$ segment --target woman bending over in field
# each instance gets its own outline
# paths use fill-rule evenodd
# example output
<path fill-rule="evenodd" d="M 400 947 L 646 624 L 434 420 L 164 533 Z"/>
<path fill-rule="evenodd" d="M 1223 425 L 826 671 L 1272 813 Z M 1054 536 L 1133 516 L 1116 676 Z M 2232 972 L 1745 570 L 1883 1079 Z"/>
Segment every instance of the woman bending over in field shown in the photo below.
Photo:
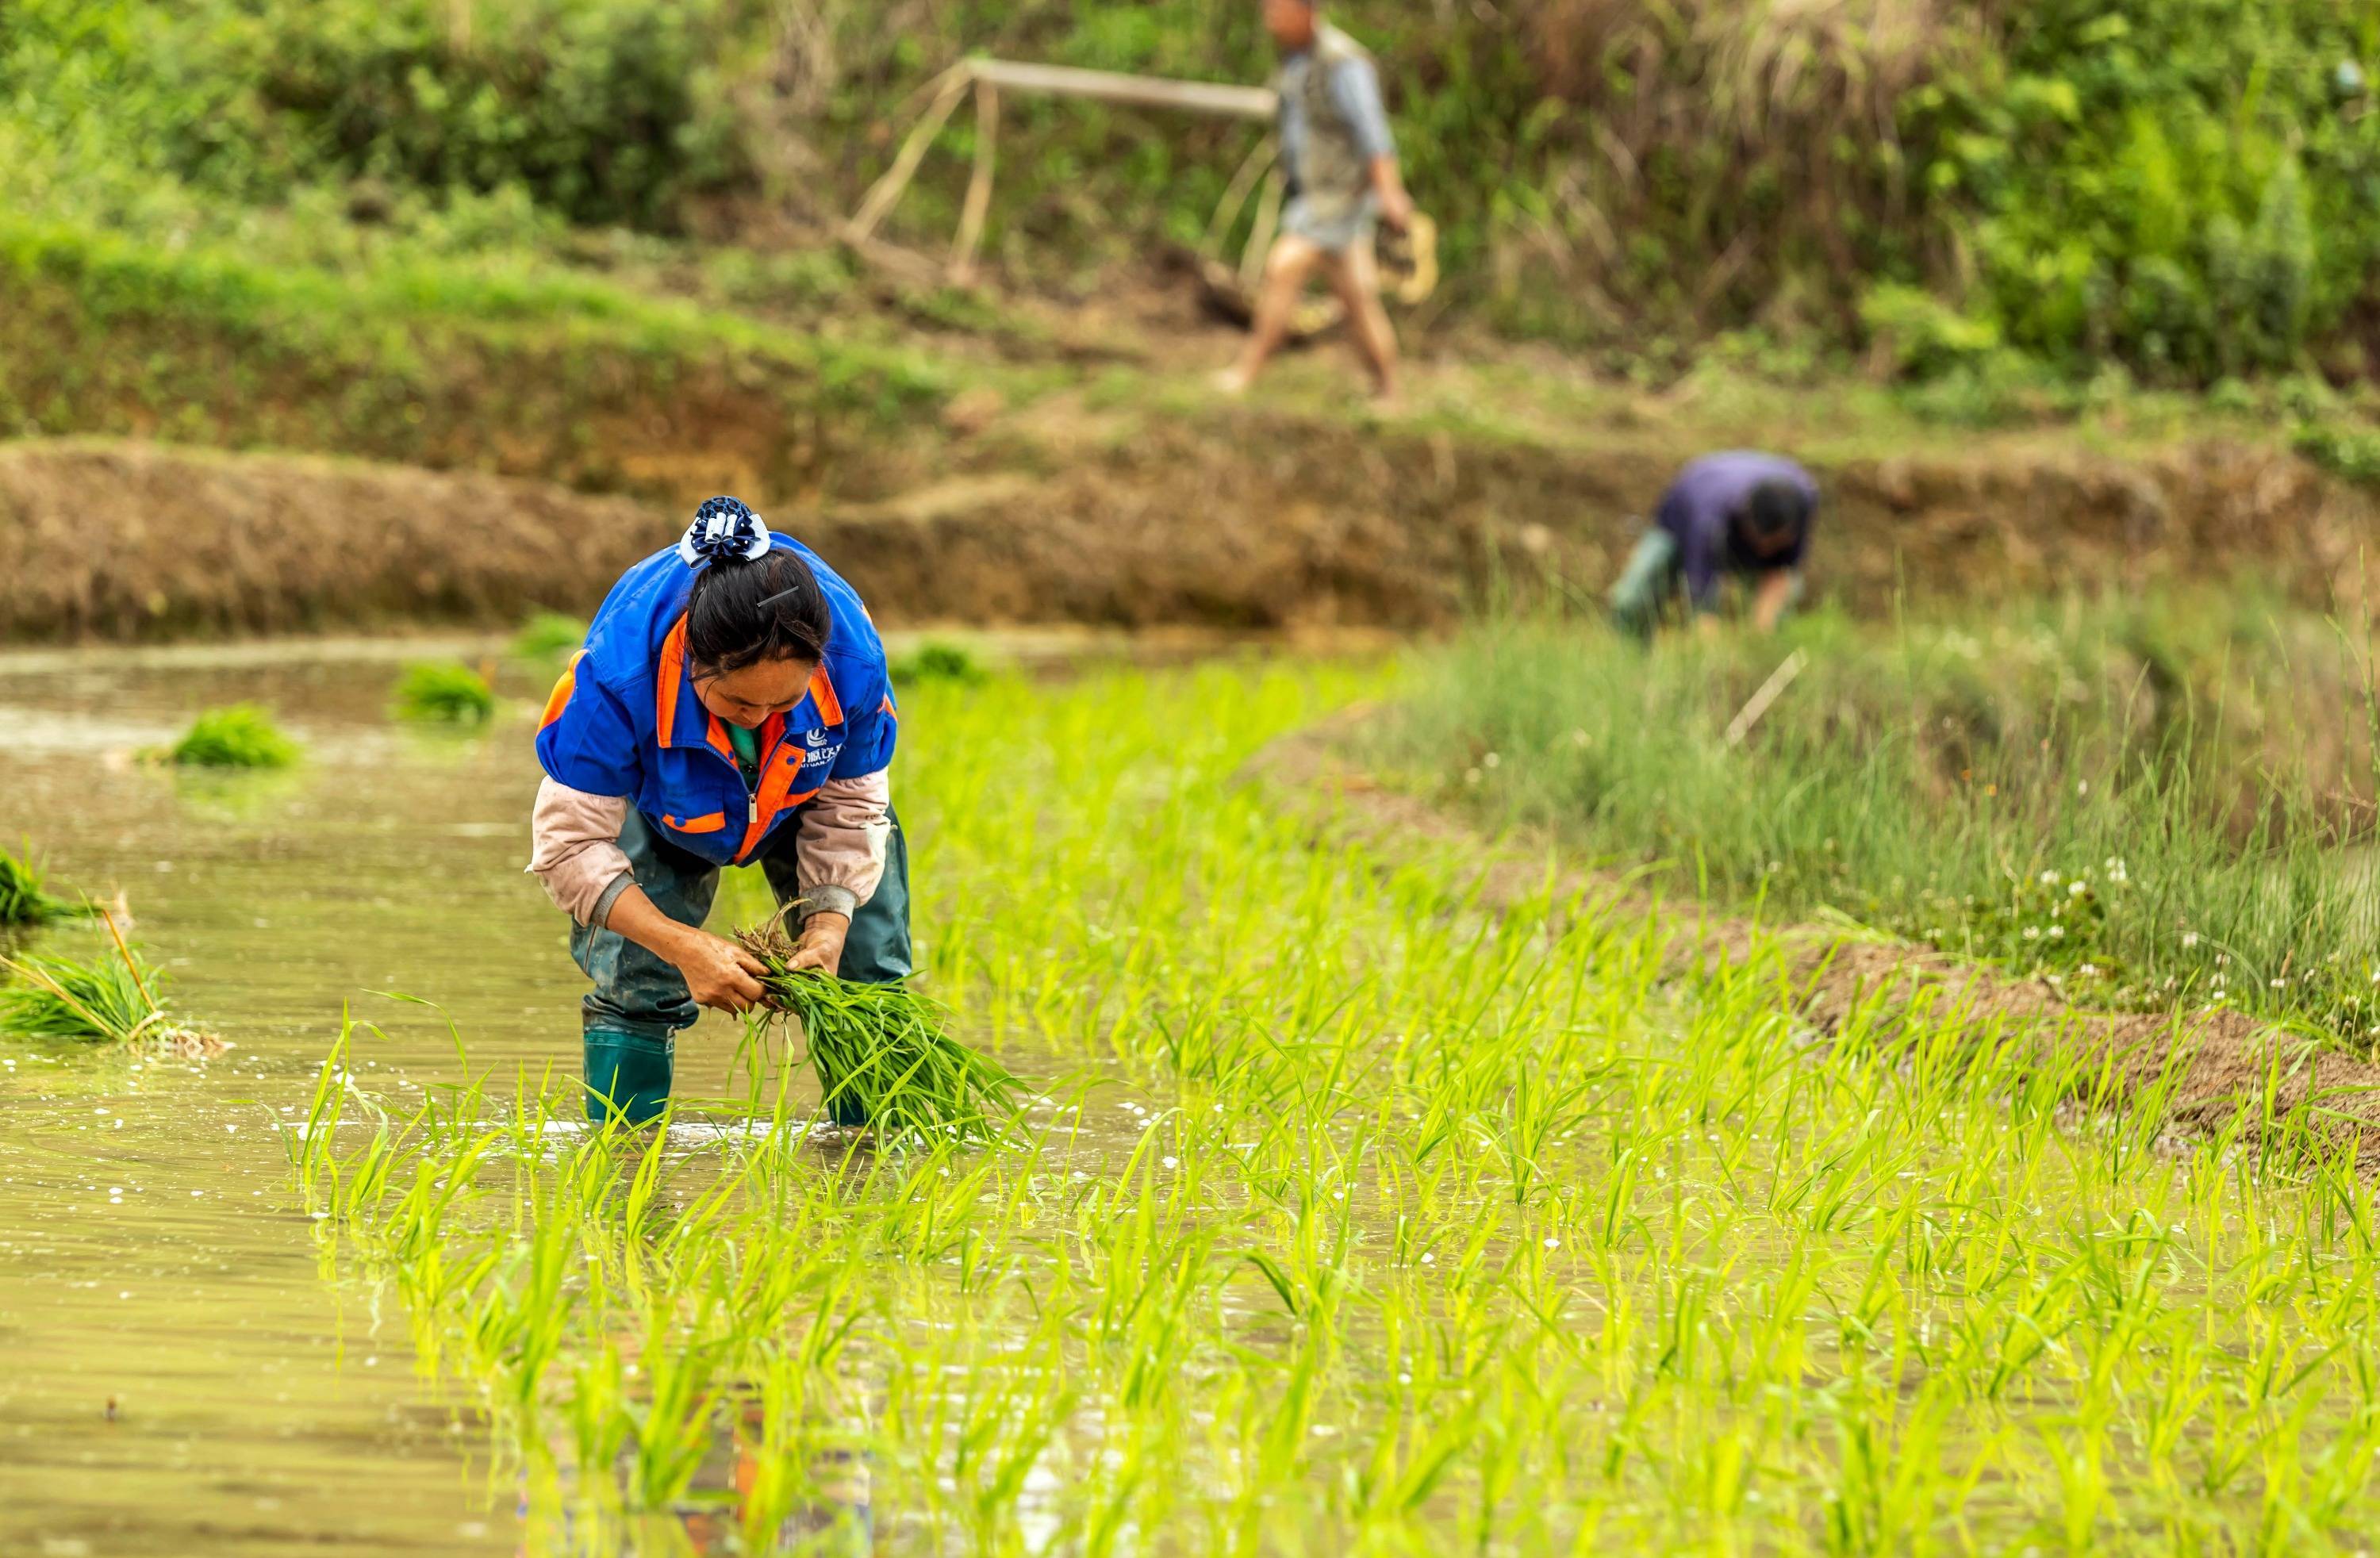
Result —
<path fill-rule="evenodd" d="M 707 1006 L 740 1013 L 760 1001 L 759 963 L 735 943 L 702 931 L 723 865 L 759 863 L 776 898 L 802 919 L 795 964 L 865 982 L 894 982 L 911 972 L 906 847 L 889 795 L 897 720 L 881 643 L 856 593 L 805 546 L 770 529 L 736 498 L 708 500 L 679 543 L 636 565 L 613 587 L 549 700 L 535 743 L 544 775 L 535 804 L 533 871 L 575 922 L 571 952 L 595 986 L 582 1004 L 589 1117 L 650 1121 L 670 1098 L 675 1037 Z M 846 1103 L 837 1100 L 837 1124 L 858 1125 Z"/>

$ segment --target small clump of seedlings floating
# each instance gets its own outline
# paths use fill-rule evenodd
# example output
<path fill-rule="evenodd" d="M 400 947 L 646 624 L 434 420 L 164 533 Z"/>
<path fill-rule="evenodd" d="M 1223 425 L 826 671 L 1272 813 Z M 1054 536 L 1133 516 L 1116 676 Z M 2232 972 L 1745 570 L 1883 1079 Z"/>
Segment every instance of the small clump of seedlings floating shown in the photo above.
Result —
<path fill-rule="evenodd" d="M 106 1047 L 140 1047 L 196 1058 L 215 1054 L 229 1047 L 220 1038 L 183 1020 L 165 1000 L 165 973 L 148 963 L 125 940 L 111 915 L 105 918 L 113 948 L 90 960 L 36 954 L 0 957 L 0 973 L 9 980 L 0 985 L 0 1036 L 21 1040 Z"/>
<path fill-rule="evenodd" d="M 91 913 L 90 907 L 60 897 L 48 892 L 44 876 L 28 850 L 15 853 L 0 846 L 0 926 L 36 925 Z"/>
<path fill-rule="evenodd" d="M 798 1019 L 829 1112 L 842 1118 L 860 1114 L 884 1141 L 928 1136 L 978 1142 L 995 1139 L 1013 1116 L 1021 1083 L 1003 1068 L 950 1037 L 939 1004 L 901 985 L 857 984 L 819 971 L 792 969 L 795 942 L 776 921 L 737 938 L 769 969 L 761 983 L 770 1004 L 747 1017 L 754 1037 L 787 1015 Z"/>
<path fill-rule="evenodd" d="M 965 647 L 943 642 L 928 642 L 892 662 L 889 669 L 895 688 L 938 682 L 965 687 L 978 686 L 989 679 L 989 672 Z"/>
<path fill-rule="evenodd" d="M 528 616 L 510 644 L 511 652 L 516 659 L 538 662 L 558 661 L 582 646 L 589 627 L 585 621 L 562 613 L 542 610 Z"/>
<path fill-rule="evenodd" d="M 176 765 L 226 769 L 279 769 L 293 765 L 300 752 L 297 743 L 276 727 L 266 711 L 254 703 L 242 703 L 203 711 L 189 729 L 164 756 Z"/>
<path fill-rule="evenodd" d="M 459 662 L 419 663 L 407 666 L 398 683 L 394 700 L 398 717 L 422 723 L 462 724 L 484 724 L 494 715 L 496 700 L 486 677 Z"/>

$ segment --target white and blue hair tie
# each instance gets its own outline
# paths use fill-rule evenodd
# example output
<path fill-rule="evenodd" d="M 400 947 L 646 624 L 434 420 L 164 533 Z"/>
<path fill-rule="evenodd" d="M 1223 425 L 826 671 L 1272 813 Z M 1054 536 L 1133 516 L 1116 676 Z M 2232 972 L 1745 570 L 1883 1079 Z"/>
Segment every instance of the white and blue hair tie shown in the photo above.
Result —
<path fill-rule="evenodd" d="M 755 562 L 767 555 L 771 548 L 771 534 L 764 523 L 740 499 L 723 495 L 705 500 L 675 551 L 689 567 L 729 559 Z"/>

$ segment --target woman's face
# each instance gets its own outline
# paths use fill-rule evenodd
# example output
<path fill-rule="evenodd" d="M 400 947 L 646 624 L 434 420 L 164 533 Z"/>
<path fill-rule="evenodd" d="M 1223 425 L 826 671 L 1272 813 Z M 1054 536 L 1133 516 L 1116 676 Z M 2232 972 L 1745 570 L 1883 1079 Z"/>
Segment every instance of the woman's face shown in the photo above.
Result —
<path fill-rule="evenodd" d="M 762 661 L 726 673 L 695 675 L 694 687 L 704 707 L 724 722 L 748 729 L 757 729 L 771 715 L 786 712 L 801 700 L 817 668 L 816 663 L 794 659 Z"/>

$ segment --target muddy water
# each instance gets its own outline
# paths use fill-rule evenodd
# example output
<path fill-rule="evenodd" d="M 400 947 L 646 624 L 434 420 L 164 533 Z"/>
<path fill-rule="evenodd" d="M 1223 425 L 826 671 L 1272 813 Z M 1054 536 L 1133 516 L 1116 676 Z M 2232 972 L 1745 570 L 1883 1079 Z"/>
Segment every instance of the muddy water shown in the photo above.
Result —
<path fill-rule="evenodd" d="M 310 1097 L 315 1065 L 351 997 L 390 1037 L 363 1050 L 367 1068 L 397 1073 L 399 1089 L 454 1077 L 454 1050 L 428 1014 L 358 993 L 397 990 L 441 1004 L 471 1038 L 475 1065 L 576 1065 L 579 979 L 565 952 L 565 924 L 521 870 L 535 768 L 527 745 L 540 678 L 523 668 L 498 676 L 514 705 L 487 735 L 407 732 L 384 714 L 398 662 L 426 647 L 356 644 L 265 655 L 234 652 L 0 659 L 0 834 L 30 841 L 58 883 L 126 900 L 146 951 L 170 971 L 178 1004 L 238 1046 L 205 1066 L 0 1047 L 0 1554 L 267 1553 L 341 1544 L 374 1552 L 468 1552 L 516 1548 L 515 1491 L 489 1476 L 472 1408 L 416 1377 L 401 1316 L 358 1312 L 319 1277 L 312 1227 L 288 1199 L 278 1124 Z M 275 707 L 308 755 L 287 774 L 191 778 L 134 761 L 138 749 L 168 740 L 200 706 L 244 699 Z M 80 954 L 90 932 L 62 929 L 37 944 Z"/>

